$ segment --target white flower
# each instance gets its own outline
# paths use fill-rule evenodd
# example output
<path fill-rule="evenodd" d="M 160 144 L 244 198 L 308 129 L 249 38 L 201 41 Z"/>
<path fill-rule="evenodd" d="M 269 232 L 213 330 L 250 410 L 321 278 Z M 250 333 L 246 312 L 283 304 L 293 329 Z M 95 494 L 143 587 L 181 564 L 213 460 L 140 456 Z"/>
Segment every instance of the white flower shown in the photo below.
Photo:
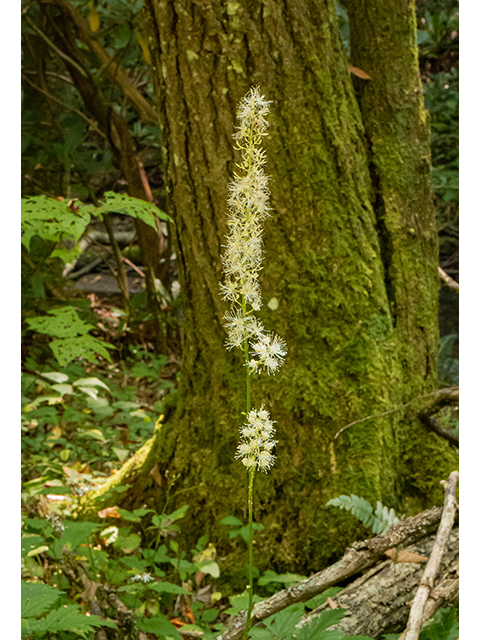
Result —
<path fill-rule="evenodd" d="M 286 346 L 284 340 L 277 335 L 267 335 L 260 336 L 258 341 L 252 344 L 252 348 L 254 357 L 258 358 L 259 363 L 264 365 L 268 374 L 273 373 L 282 365 L 286 354 Z"/>
<path fill-rule="evenodd" d="M 154 579 L 150 573 L 145 573 L 141 574 L 137 574 L 129 579 L 133 582 L 135 582 L 140 581 L 144 583 L 155 580 Z"/>
<path fill-rule="evenodd" d="M 263 407 L 259 410 L 251 410 L 247 416 L 247 421 L 240 429 L 241 441 L 237 449 L 236 457 L 241 458 L 244 465 L 248 468 L 256 467 L 256 468 L 266 472 L 274 464 L 275 458 L 271 451 L 277 442 L 273 439 L 275 431 L 274 426 L 274 422 L 270 420 L 269 413 Z"/>

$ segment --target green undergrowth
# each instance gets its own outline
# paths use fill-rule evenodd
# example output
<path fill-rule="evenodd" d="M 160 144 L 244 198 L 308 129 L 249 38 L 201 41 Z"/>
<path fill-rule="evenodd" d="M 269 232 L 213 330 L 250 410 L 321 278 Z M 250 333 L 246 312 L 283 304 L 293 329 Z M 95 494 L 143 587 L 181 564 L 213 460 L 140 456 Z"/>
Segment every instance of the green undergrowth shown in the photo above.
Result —
<path fill-rule="evenodd" d="M 61 508 L 53 504 L 43 518 L 22 517 L 22 637 L 35 639 L 55 637 L 64 640 L 80 637 L 93 639 L 98 628 L 102 627 L 108 638 L 139 638 L 139 632 L 147 633 L 149 638 L 180 640 L 185 632 L 210 640 L 224 632 L 231 618 L 247 608 L 247 591 L 228 597 L 217 588 L 221 571 L 216 549 L 207 536 L 200 536 L 193 549 L 182 549 L 176 539 L 189 506 L 185 505 L 171 513 L 145 508 L 133 510 L 114 508 L 103 514 L 103 522 L 74 522 L 63 517 Z M 255 640 L 370 640 L 367 636 L 349 636 L 335 627 L 345 615 L 345 609 L 326 606 L 342 589 L 334 586 L 304 603 L 296 603 L 269 617 L 251 629 L 249 637 Z M 458 610 L 441 609 L 420 634 L 420 640 L 453 640 L 458 637 Z M 279 590 L 303 580 L 305 576 L 290 573 L 280 574 L 270 570 L 261 574 L 255 570 L 256 591 L 255 602 L 259 602 Z M 239 536 L 248 540 L 248 528 L 238 519 L 231 517 L 222 520 L 230 538 Z M 400 634 L 386 634 L 383 640 L 397 640 Z"/>
<path fill-rule="evenodd" d="M 60 494 L 73 492 L 78 496 L 108 476 L 132 455 L 154 432 L 156 423 L 161 422 L 166 395 L 176 392 L 176 378 L 165 377 L 166 356 L 158 356 L 135 347 L 130 347 L 130 357 L 118 362 L 110 363 L 98 356 L 92 364 L 76 360 L 61 368 L 52 358 L 45 364 L 39 364 L 31 357 L 26 359 L 21 381 L 22 399 L 22 457 L 23 499 L 27 501 L 43 491 Z"/>

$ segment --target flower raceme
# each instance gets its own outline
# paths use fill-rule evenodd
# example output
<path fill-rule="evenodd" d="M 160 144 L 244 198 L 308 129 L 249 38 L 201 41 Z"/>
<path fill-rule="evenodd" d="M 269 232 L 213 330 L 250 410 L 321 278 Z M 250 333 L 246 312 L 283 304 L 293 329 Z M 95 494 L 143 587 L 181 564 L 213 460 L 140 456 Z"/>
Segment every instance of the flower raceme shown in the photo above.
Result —
<path fill-rule="evenodd" d="M 239 104 L 238 113 L 239 126 L 233 136 L 238 150 L 243 154 L 229 187 L 226 246 L 222 259 L 225 279 L 220 288 L 223 298 L 231 302 L 233 306 L 224 316 L 228 337 L 226 343 L 227 348 L 240 347 L 244 352 L 248 378 L 248 373 L 275 373 L 282 364 L 286 354 L 286 346 L 282 338 L 266 331 L 261 321 L 255 317 L 254 312 L 259 310 L 262 304 L 260 286 L 258 281 L 263 255 L 263 223 L 270 213 L 268 179 L 263 170 L 266 159 L 265 151 L 261 146 L 262 138 L 267 135 L 269 103 L 259 92 L 259 88 L 252 88 Z M 272 450 L 275 443 L 273 439 L 274 427 L 263 407 L 259 412 L 247 409 L 249 422 L 241 430 L 242 441 L 236 453 L 248 469 L 257 468 L 267 472 L 274 461 Z"/>
<path fill-rule="evenodd" d="M 273 437 L 275 430 L 273 426 L 274 422 L 270 420 L 269 414 L 262 405 L 260 410 L 251 410 L 247 415 L 247 422 L 240 428 L 241 441 L 238 447 L 236 457 L 242 459 L 242 463 L 249 469 L 254 467 L 266 472 L 274 463 L 275 457 L 271 452 L 276 443 Z"/>

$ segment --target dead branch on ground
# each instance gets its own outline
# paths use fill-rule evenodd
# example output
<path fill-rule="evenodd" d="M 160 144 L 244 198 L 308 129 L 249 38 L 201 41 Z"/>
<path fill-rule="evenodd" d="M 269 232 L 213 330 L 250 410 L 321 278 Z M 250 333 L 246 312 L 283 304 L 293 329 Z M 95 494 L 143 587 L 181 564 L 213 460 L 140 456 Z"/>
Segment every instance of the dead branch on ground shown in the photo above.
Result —
<path fill-rule="evenodd" d="M 422 625 L 425 620 L 425 614 L 424 610 L 429 596 L 434 588 L 434 582 L 447 542 L 451 530 L 453 526 L 458 505 L 456 498 L 456 492 L 459 476 L 459 472 L 455 471 L 450 474 L 447 482 L 444 483 L 445 487 L 445 500 L 444 507 L 434 546 L 428 562 L 412 606 L 406 630 L 402 635 L 399 640 L 417 640 Z"/>
<path fill-rule="evenodd" d="M 437 507 L 408 518 L 393 526 L 384 534 L 363 542 L 354 543 L 339 561 L 307 579 L 297 583 L 275 594 L 269 598 L 255 605 L 252 613 L 251 627 L 295 602 L 304 602 L 346 579 L 354 576 L 370 568 L 377 563 L 388 550 L 411 544 L 423 538 L 434 531 L 440 521 L 443 509 Z M 218 640 L 239 640 L 243 635 L 246 619 L 245 611 L 234 618 L 227 630 Z"/>

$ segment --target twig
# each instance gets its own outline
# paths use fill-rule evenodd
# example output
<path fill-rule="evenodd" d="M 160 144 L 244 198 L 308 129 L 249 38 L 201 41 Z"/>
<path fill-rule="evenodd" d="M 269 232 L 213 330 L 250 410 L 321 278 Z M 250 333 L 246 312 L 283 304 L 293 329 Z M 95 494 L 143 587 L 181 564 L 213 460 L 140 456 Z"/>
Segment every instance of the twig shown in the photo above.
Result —
<path fill-rule="evenodd" d="M 107 257 L 107 252 L 106 254 L 97 258 L 77 271 L 73 272 L 64 272 L 63 276 L 73 280 L 77 279 L 93 270 L 97 266 L 103 262 Z M 111 247 L 107 247 L 108 250 L 111 250 Z"/>
<path fill-rule="evenodd" d="M 123 257 L 123 261 L 133 269 L 143 278 L 145 278 L 145 273 L 136 265 L 127 258 Z"/>
<path fill-rule="evenodd" d="M 341 428 L 335 435 L 333 439 L 335 440 L 340 434 L 348 428 L 354 425 L 370 419 L 378 418 L 392 413 L 403 409 L 415 402 L 415 401 L 429 397 L 441 394 L 445 392 L 450 392 L 454 389 L 458 389 L 458 387 L 454 388 L 450 387 L 438 390 L 437 390 L 428 394 L 418 396 L 406 403 L 387 411 L 377 414 L 370 415 L 368 416 L 350 423 Z"/>
<path fill-rule="evenodd" d="M 444 575 L 436 587 L 432 590 L 424 608 L 423 617 L 423 621 L 425 622 L 431 618 L 437 611 L 447 603 L 453 602 L 458 599 L 459 589 L 459 565 L 458 563 L 445 575 Z"/>
<path fill-rule="evenodd" d="M 398 640 L 417 640 L 418 638 L 421 626 L 424 620 L 424 611 L 427 600 L 434 587 L 434 579 L 439 567 L 450 532 L 454 523 L 456 512 L 458 505 L 456 498 L 456 490 L 459 477 L 459 473 L 455 471 L 450 474 L 447 482 L 442 481 L 445 487 L 445 501 L 441 521 L 437 533 L 436 539 L 429 560 L 427 564 L 418 590 L 412 605 L 408 622 L 406 629 Z"/>
<path fill-rule="evenodd" d="M 50 99 L 65 108 L 80 116 L 98 133 L 106 139 L 107 137 L 99 128 L 97 122 L 91 119 L 79 110 L 64 102 L 52 94 L 38 86 L 22 73 L 24 80 L 29 84 L 36 90 L 41 93 L 45 95 Z"/>
<path fill-rule="evenodd" d="M 449 443 L 457 448 L 459 447 L 459 437 L 453 433 L 448 429 L 442 426 L 438 420 L 432 416 L 427 415 L 425 412 L 422 412 L 418 415 L 420 420 L 427 428 L 448 441 Z"/>
<path fill-rule="evenodd" d="M 40 29 L 25 15 L 25 19 L 27 23 L 57 54 L 63 59 L 67 60 L 71 64 L 76 67 L 81 74 L 85 75 L 85 72 L 81 66 L 66 54 L 59 49 L 48 37 L 44 32 Z"/>
<path fill-rule="evenodd" d="M 409 518 L 393 526 L 382 535 L 366 541 L 354 544 L 338 562 L 309 578 L 299 582 L 275 594 L 269 598 L 255 605 L 252 613 L 251 622 L 252 626 L 292 604 L 298 602 L 304 602 L 334 585 L 373 566 L 384 554 L 389 549 L 403 544 L 408 545 L 422 538 L 435 528 L 440 521 L 443 509 L 438 507 Z M 242 611 L 231 623 L 226 632 L 216 640 L 239 640 L 243 635 L 246 619 L 246 612 Z"/>
<path fill-rule="evenodd" d="M 459 294 L 459 283 L 458 283 L 452 278 L 440 267 L 438 267 L 438 272 L 440 277 L 447 287 L 452 291 L 457 294 Z"/>
<path fill-rule="evenodd" d="M 158 121 L 158 115 L 155 109 L 142 95 L 131 82 L 128 76 L 122 68 L 115 62 L 107 51 L 95 37 L 90 28 L 88 23 L 73 5 L 67 0 L 56 0 L 56 4 L 61 7 L 68 16 L 75 26 L 78 32 L 79 39 L 85 43 L 95 54 L 101 63 L 102 67 L 105 67 L 112 80 L 117 83 L 123 92 L 131 101 L 143 121 L 157 125 Z"/>

